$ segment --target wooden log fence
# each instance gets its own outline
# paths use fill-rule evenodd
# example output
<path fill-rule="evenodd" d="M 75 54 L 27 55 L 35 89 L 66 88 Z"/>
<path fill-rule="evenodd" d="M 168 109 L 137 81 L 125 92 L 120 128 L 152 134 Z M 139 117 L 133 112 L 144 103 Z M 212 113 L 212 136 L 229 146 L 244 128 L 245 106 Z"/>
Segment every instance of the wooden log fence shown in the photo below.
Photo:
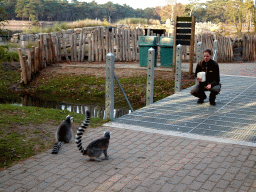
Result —
<path fill-rule="evenodd" d="M 218 57 L 218 62 L 233 62 L 233 50 L 232 41 L 230 37 L 217 36 L 215 35 L 204 33 L 205 34 L 198 35 L 196 36 L 195 41 L 195 49 L 198 42 L 202 42 L 202 47 L 203 51 L 206 49 L 213 49 L 213 44 L 214 40 L 218 40 L 218 52 L 217 59 Z M 195 60 L 196 62 L 196 59 Z"/>
<path fill-rule="evenodd" d="M 112 32 L 101 27 L 94 28 L 90 27 L 89 30 L 85 28 L 73 30 L 63 30 L 57 33 L 45 34 L 39 34 L 40 38 L 36 42 L 36 46 L 26 51 L 25 57 L 20 48 L 18 50 L 21 68 L 21 79 L 24 84 L 28 84 L 39 71 L 48 65 L 63 61 L 61 60 L 76 62 L 84 62 L 86 59 L 89 62 L 105 62 L 107 53 L 112 52 L 115 56 L 115 61 L 123 62 L 126 61 L 139 61 L 139 50 L 138 41 L 139 37 L 144 35 L 144 29 L 134 29 L 112 28 Z M 214 40 L 218 40 L 218 62 L 233 62 L 234 55 L 233 50 L 233 43 L 231 38 L 213 35 L 204 33 L 205 34 L 196 35 L 195 40 L 195 51 L 198 42 L 202 42 L 202 49 L 204 50 L 207 48 L 212 49 Z M 256 36 L 251 35 L 249 36 L 243 35 L 242 40 L 243 49 L 242 56 L 244 61 L 256 61 Z M 183 60 L 190 54 L 187 46 L 183 46 L 182 48 Z M 151 33 L 150 35 L 156 36 L 160 39 L 159 35 Z M 194 56 L 194 62 L 196 62 L 196 53 Z M 165 34 L 165 36 L 170 36 L 170 34 Z M 160 58 L 160 54 L 158 54 L 158 58 Z"/>
<path fill-rule="evenodd" d="M 25 55 L 24 57 L 20 48 L 19 53 L 21 68 L 21 79 L 24 84 L 28 84 L 39 71 L 48 65 L 56 63 L 62 60 L 77 62 L 84 62 L 87 55 L 89 62 L 104 62 L 106 59 L 106 54 L 110 52 L 114 53 L 116 57 L 116 61 L 135 61 L 139 59 L 138 37 L 144 35 L 142 28 L 133 30 L 127 29 L 121 29 L 113 28 L 112 31 L 105 30 L 101 27 L 96 27 L 88 33 L 86 30 L 80 29 L 70 33 L 70 30 L 58 32 L 59 33 L 43 34 L 39 34 L 40 38 L 36 41 L 36 46 L 26 51 Z"/>

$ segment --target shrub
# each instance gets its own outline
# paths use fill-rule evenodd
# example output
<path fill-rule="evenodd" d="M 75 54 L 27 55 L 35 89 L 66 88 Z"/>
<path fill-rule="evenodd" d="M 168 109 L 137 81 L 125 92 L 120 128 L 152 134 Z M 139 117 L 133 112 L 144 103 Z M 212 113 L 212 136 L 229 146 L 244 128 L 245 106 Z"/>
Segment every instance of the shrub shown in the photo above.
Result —
<path fill-rule="evenodd" d="M 125 18 L 127 19 L 120 20 L 116 23 L 120 24 L 148 24 L 148 23 L 147 19 L 141 18 Z"/>
<path fill-rule="evenodd" d="M 34 43 L 29 42 L 25 47 L 26 48 L 32 48 L 33 45 L 35 47 L 38 46 Z"/>
<path fill-rule="evenodd" d="M 64 22 L 60 24 L 61 29 L 67 30 L 69 28 L 69 24 L 65 22 Z"/>
<path fill-rule="evenodd" d="M 52 30 L 53 32 L 57 32 L 62 30 L 61 26 L 58 22 L 54 24 L 52 28 Z"/>
<path fill-rule="evenodd" d="M 0 46 L 0 61 L 10 62 L 15 61 L 19 61 L 19 56 L 17 52 L 10 51 L 9 53 L 9 46 Z"/>

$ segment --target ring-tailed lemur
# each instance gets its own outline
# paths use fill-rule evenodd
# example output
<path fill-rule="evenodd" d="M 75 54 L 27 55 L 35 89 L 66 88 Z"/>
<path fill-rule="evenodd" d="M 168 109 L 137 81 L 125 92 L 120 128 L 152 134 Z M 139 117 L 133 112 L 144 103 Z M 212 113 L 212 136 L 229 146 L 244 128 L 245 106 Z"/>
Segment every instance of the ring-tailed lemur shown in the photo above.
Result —
<path fill-rule="evenodd" d="M 108 149 L 111 132 L 108 132 L 110 131 L 104 133 L 104 137 L 98 139 L 93 141 L 88 145 L 86 149 L 83 148 L 81 140 L 85 129 L 86 129 L 90 121 L 90 114 L 88 111 L 86 119 L 79 128 L 77 132 L 76 139 L 76 143 L 78 148 L 83 155 L 88 155 L 90 158 L 90 160 L 95 160 L 102 161 L 98 158 L 102 155 L 103 152 L 105 156 L 105 159 L 108 159 L 107 150 Z"/>
<path fill-rule="evenodd" d="M 65 120 L 61 123 L 57 130 L 55 134 L 55 136 L 57 143 L 55 143 L 54 147 L 53 145 L 52 154 L 58 154 L 59 151 L 61 147 L 64 143 L 67 143 L 71 141 L 73 137 L 72 127 L 71 123 L 75 120 L 69 115 L 68 115 Z"/>

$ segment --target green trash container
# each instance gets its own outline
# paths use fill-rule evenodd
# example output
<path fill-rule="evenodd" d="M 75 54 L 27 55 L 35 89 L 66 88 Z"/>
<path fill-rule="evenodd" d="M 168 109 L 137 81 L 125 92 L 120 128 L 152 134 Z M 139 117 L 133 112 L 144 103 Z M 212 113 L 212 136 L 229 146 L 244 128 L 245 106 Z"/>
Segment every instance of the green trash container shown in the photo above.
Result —
<path fill-rule="evenodd" d="M 158 37 L 156 36 L 141 36 L 140 35 L 138 44 L 139 46 L 139 52 L 140 66 L 147 66 L 148 60 L 148 51 L 151 47 L 155 49 L 155 66 L 156 68 L 157 55 L 158 39 Z"/>
<path fill-rule="evenodd" d="M 161 66 L 164 67 L 172 67 L 173 57 L 173 37 L 168 37 L 162 36 L 160 39 L 159 48 L 160 46 L 160 54 Z"/>

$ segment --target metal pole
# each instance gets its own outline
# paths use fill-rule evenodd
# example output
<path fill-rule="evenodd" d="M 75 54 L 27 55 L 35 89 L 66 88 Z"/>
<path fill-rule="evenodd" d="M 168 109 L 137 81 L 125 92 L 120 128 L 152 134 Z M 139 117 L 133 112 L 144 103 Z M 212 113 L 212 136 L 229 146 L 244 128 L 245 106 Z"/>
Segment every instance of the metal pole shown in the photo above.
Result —
<path fill-rule="evenodd" d="M 134 111 L 125 93 L 125 92 L 122 87 L 116 75 L 115 74 L 114 72 L 114 77 L 116 80 L 125 98 L 132 112 Z"/>
<path fill-rule="evenodd" d="M 217 62 L 217 58 L 218 48 L 218 40 L 214 40 L 213 45 L 213 60 Z"/>
<path fill-rule="evenodd" d="M 148 56 L 147 73 L 147 86 L 146 101 L 146 105 L 149 105 L 153 103 L 154 84 L 154 71 L 155 61 L 156 63 L 155 58 L 155 50 L 152 48 L 151 47 L 148 51 Z"/>
<path fill-rule="evenodd" d="M 175 78 L 175 93 L 181 91 L 181 70 L 182 54 L 182 45 L 178 44 L 180 45 L 177 45 L 176 50 L 176 63 Z"/>
<path fill-rule="evenodd" d="M 106 112 L 105 115 L 105 119 L 109 119 L 113 120 L 114 118 L 114 67 L 115 55 L 112 53 L 108 53 L 106 56 L 106 84 L 105 101 L 105 108 Z"/>
<path fill-rule="evenodd" d="M 197 47 L 197 65 L 202 59 L 202 42 L 198 42 Z"/>

